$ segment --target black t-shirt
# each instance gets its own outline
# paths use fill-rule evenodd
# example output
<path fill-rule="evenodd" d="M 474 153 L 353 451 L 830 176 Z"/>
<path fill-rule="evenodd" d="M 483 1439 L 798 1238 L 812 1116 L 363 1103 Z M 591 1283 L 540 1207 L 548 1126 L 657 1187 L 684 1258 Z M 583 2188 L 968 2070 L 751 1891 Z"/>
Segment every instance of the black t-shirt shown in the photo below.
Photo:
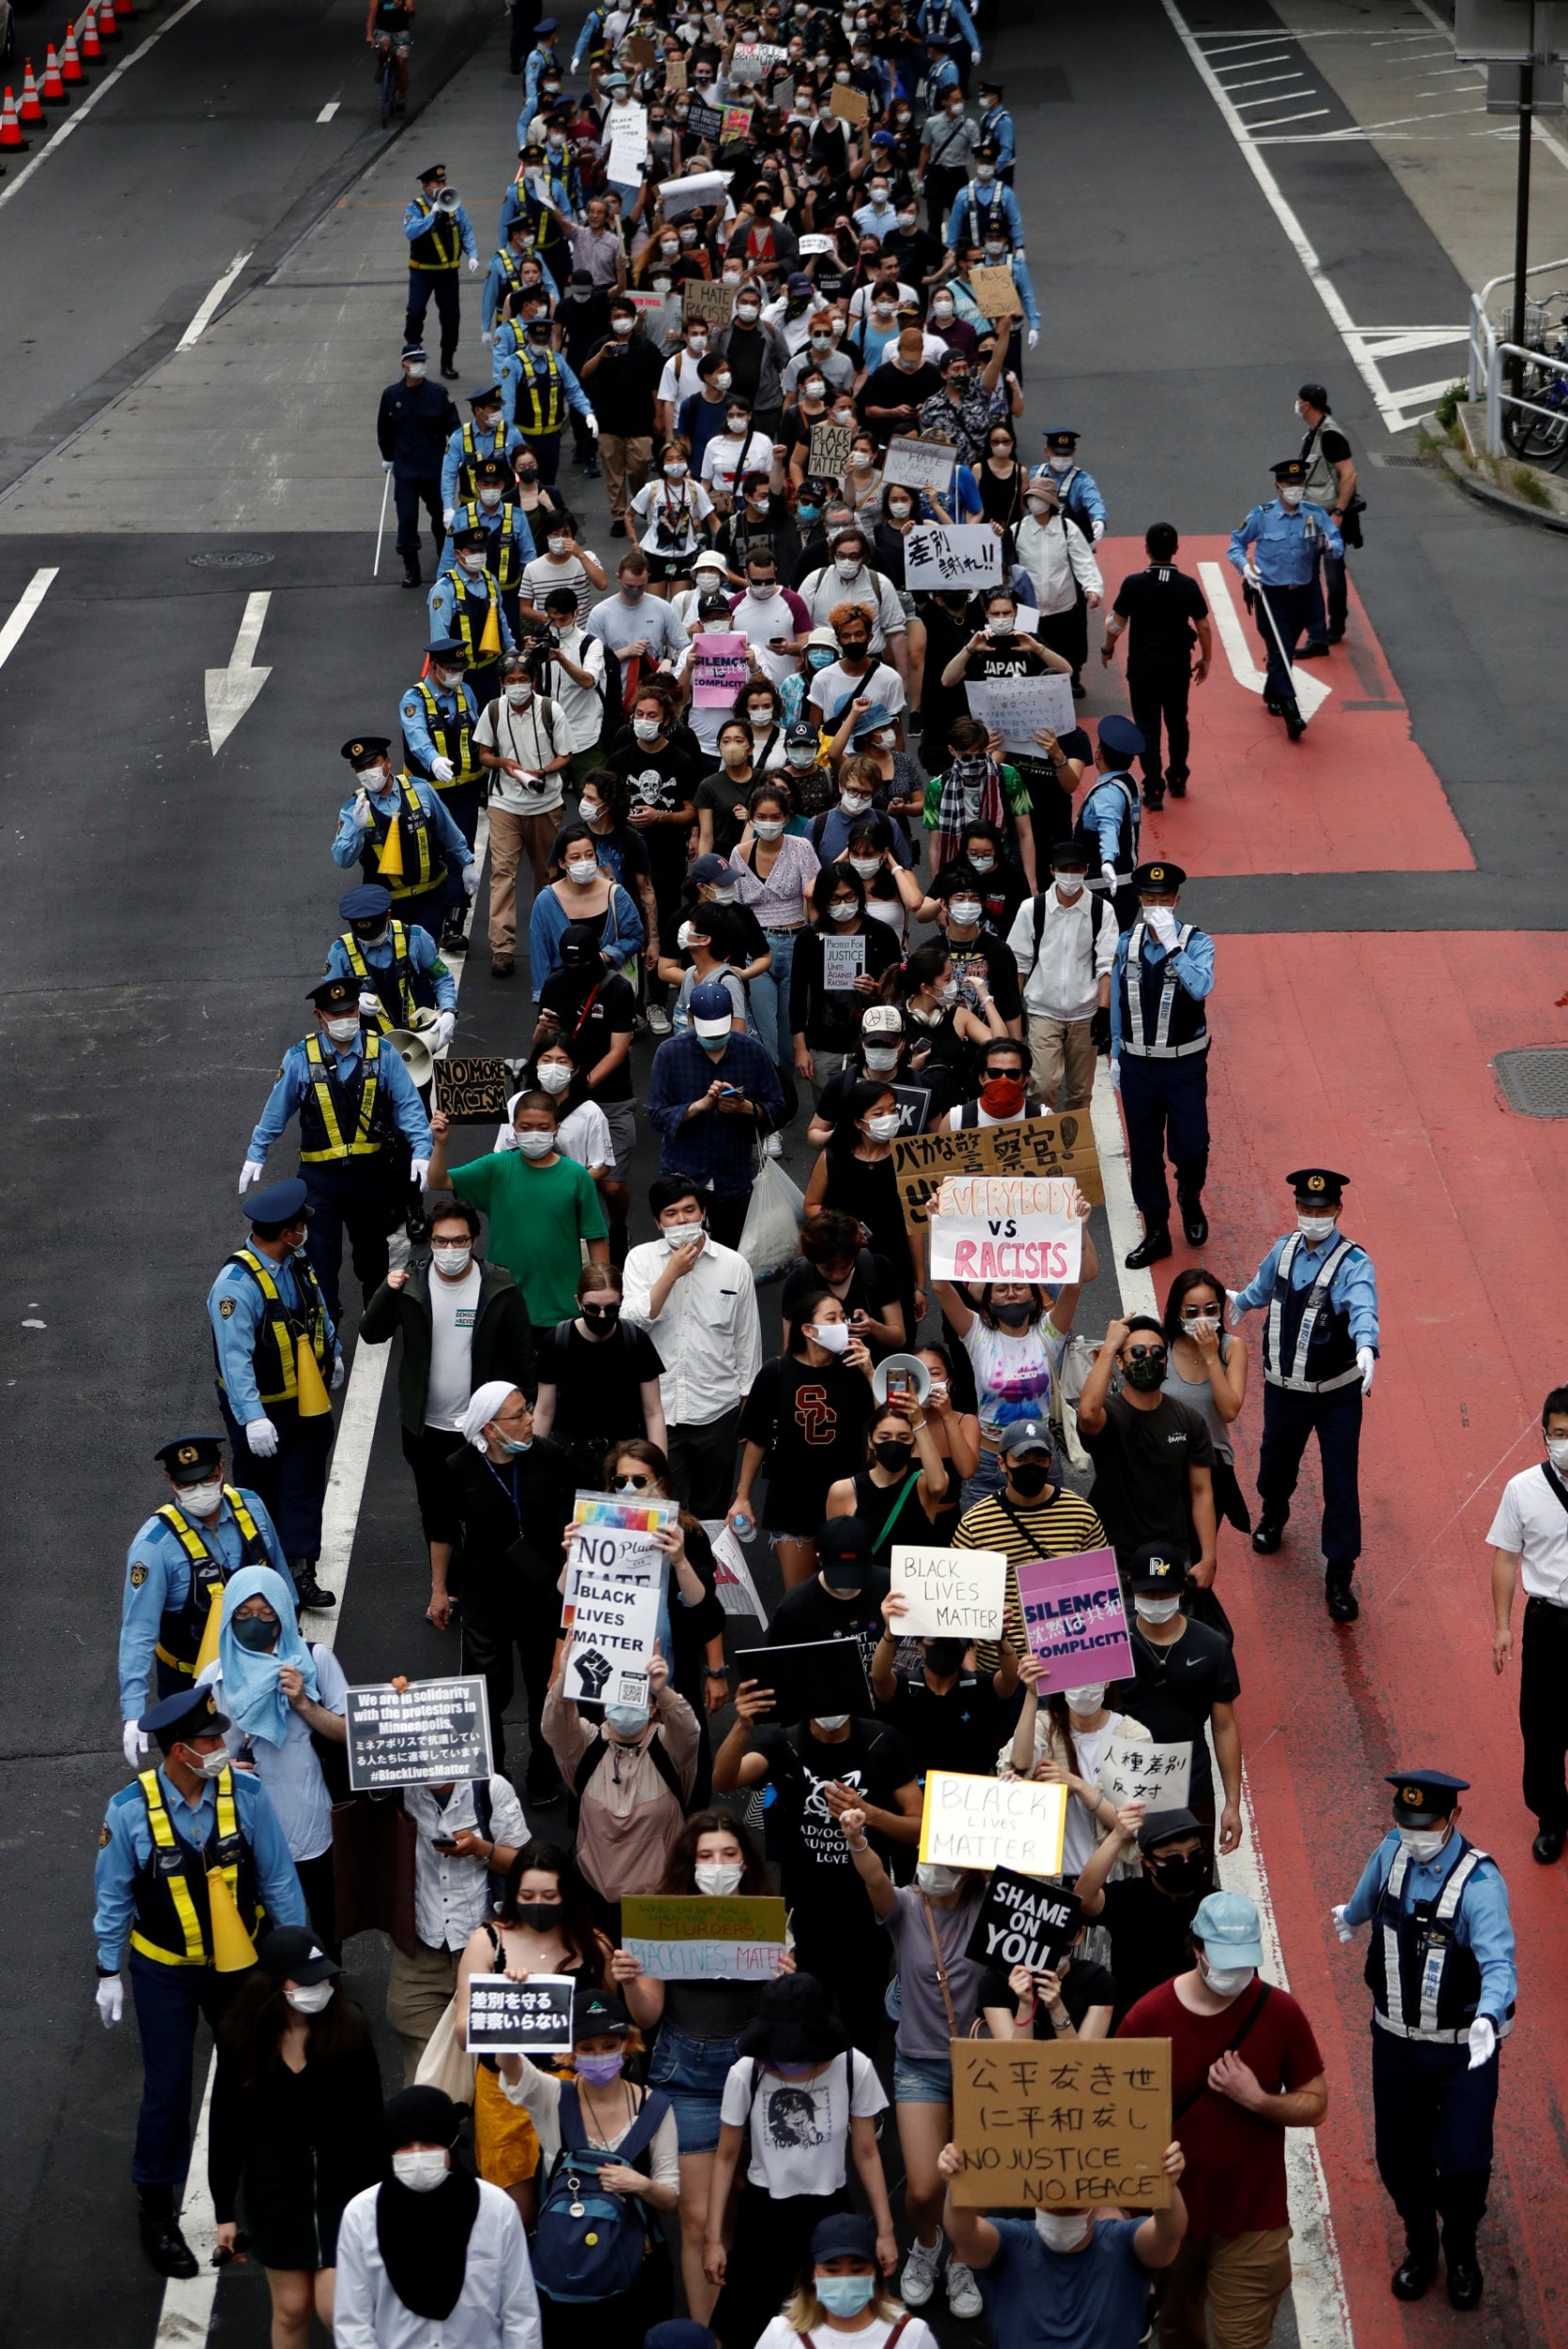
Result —
<path fill-rule="evenodd" d="M 1061 1979 L 1063 2004 L 1076 2030 L 1079 2030 L 1091 2007 L 1117 2005 L 1117 1987 L 1113 1976 L 1105 1968 L 1079 1956 L 1073 1956 Z M 992 1968 L 983 1976 L 979 2004 L 981 2008 L 1001 2008 L 1016 2018 L 1017 2001 L 1004 1970 Z M 1052 2020 L 1043 2004 L 1037 2001 L 1027 2037 L 1053 2039 L 1058 2035 Z"/>
<path fill-rule="evenodd" d="M 766 1455 L 769 1487 L 763 1519 L 770 1531 L 815 1537 L 826 1515 L 827 1492 L 832 1483 L 850 1476 L 864 1463 L 866 1427 L 876 1408 L 869 1380 L 836 1359 L 816 1369 L 789 1354 L 764 1361 L 742 1409 L 739 1431 L 742 1440 L 760 1444 Z"/>
<path fill-rule="evenodd" d="M 622 1320 L 610 1337 L 599 1341 L 584 1337 L 573 1321 L 567 1324 L 564 1345 L 559 1325 L 542 1335 L 539 1345 L 539 1380 L 558 1388 L 552 1433 L 563 1441 L 603 1437 L 609 1443 L 646 1436 L 640 1386 L 660 1377 L 665 1366 L 645 1329 Z"/>
<path fill-rule="evenodd" d="M 1129 623 L 1128 658 L 1129 672 L 1142 665 L 1185 666 L 1196 641 L 1192 622 L 1207 616 L 1208 605 L 1198 582 L 1172 567 L 1157 564 L 1125 578 L 1112 606 L 1116 614 Z"/>
<path fill-rule="evenodd" d="M 847 1318 L 862 1310 L 877 1320 L 884 1319 L 887 1307 L 901 1299 L 899 1277 L 893 1261 L 864 1247 L 858 1252 L 855 1269 L 842 1300 Z M 797 1258 L 785 1276 L 780 1302 L 781 1318 L 792 1328 L 799 1320 L 804 1299 L 825 1287 L 818 1268 L 803 1258 Z M 856 1081 L 855 1070 L 839 1071 L 824 1088 L 819 1108 L 821 1115 L 833 1116 L 837 1103 L 830 1105 L 829 1093 L 839 1085 L 841 1100 Z"/>
<path fill-rule="evenodd" d="M 1107 1884 L 1101 1921 L 1109 1930 L 1111 1946 L 1111 1969 L 1116 1996 L 1112 2030 L 1117 2029 L 1131 2007 L 1148 1992 L 1189 1968 L 1191 1962 L 1188 1936 L 1204 1891 L 1172 1897 L 1158 1890 L 1145 1874 Z"/>
<path fill-rule="evenodd" d="M 601 429 L 614 436 L 631 438 L 650 436 L 654 430 L 656 392 L 665 362 L 644 333 L 636 330 L 629 338 L 605 335 L 586 356 L 603 354 L 585 386 Z"/>
<path fill-rule="evenodd" d="M 871 1660 L 884 1629 L 880 1608 L 890 1587 L 890 1576 L 883 1572 L 872 1572 L 856 1596 L 840 1599 L 823 1587 L 819 1575 L 784 1595 L 767 1630 L 768 1645 L 789 1645 L 849 1638 L 858 1641 L 869 1677 Z"/>
<path fill-rule="evenodd" d="M 1105 1401 L 1106 1424 L 1094 1435 L 1083 1429 L 1081 1439 L 1094 1464 L 1095 1477 L 1091 1498 L 1126 1571 L 1133 1551 L 1151 1541 L 1192 1547 L 1188 1468 L 1213 1467 L 1214 1450 L 1207 1425 L 1196 1410 L 1163 1394 L 1156 1410 L 1141 1410 L 1121 1394 L 1110 1394 Z"/>
<path fill-rule="evenodd" d="M 1189 1800 L 1204 1804 L 1214 1797 L 1213 1773 L 1204 1732 L 1213 1705 L 1234 1702 L 1240 1688 L 1231 1641 L 1209 1625 L 1187 1617 L 1181 1638 L 1162 1647 L 1146 1640 L 1134 1624 L 1128 1631 L 1134 1664 L 1134 1678 L 1118 1683 L 1109 1701 L 1142 1723 L 1155 1743 L 1192 1742 L 1192 1766 Z"/>
<path fill-rule="evenodd" d="M 881 1945 L 880 1930 L 852 1864 L 845 1839 L 824 1800 L 823 1788 L 836 1780 L 860 1793 L 872 1808 L 897 1812 L 896 1792 L 915 1781 L 916 1772 L 907 1747 L 893 1729 L 873 1720 L 852 1719 L 846 1738 L 831 1743 L 816 1739 L 808 1723 L 790 1730 L 764 1727 L 753 1734 L 753 1747 L 769 1765 L 763 1798 L 770 1850 L 781 1865 L 781 1888 L 793 1911 L 792 1922 L 798 1941 L 862 1935 L 875 1946 Z M 872 1838 L 885 1860 L 891 1849 L 885 1838 Z"/>
<path fill-rule="evenodd" d="M 1048 672 L 1048 665 L 1038 652 L 1027 648 L 1017 638 L 1003 642 L 992 641 L 986 649 L 970 653 L 965 675 L 967 679 L 980 682 L 1041 676 Z"/>
<path fill-rule="evenodd" d="M 877 1703 L 877 1715 L 902 1735 L 922 1775 L 939 1769 L 988 1778 L 995 1776 L 999 1750 L 1011 1735 L 1024 1701 L 1021 1685 L 1011 1700 L 999 1700 L 989 1675 L 962 1673 L 950 1691 L 933 1692 L 921 1672 L 897 1678 L 893 1699 L 886 1704 Z"/>
<path fill-rule="evenodd" d="M 1018 909 L 1030 893 L 1022 870 L 1009 856 L 1000 856 L 989 873 L 981 875 L 966 858 L 952 860 L 928 884 L 928 894 L 943 902 L 955 894 L 972 892 L 980 896 L 983 908 L 983 923 L 1005 941 Z"/>
<path fill-rule="evenodd" d="M 747 817 L 746 801 L 753 785 L 732 782 L 724 770 L 719 769 L 706 774 L 696 789 L 695 806 L 711 810 L 714 851 L 726 859 L 738 843 Z"/>
<path fill-rule="evenodd" d="M 540 989 L 540 1009 L 553 1011 L 560 1024 L 560 1036 L 570 1051 L 576 1066 L 585 1074 L 604 1058 L 613 1034 L 634 1031 L 637 1001 L 630 984 L 617 973 L 605 973 L 590 1000 L 577 976 L 562 968 L 551 973 Z M 632 1062 L 629 1052 L 615 1068 L 592 1091 L 591 1097 L 602 1104 L 634 1098 Z"/>
<path fill-rule="evenodd" d="M 1022 1007 L 1017 961 L 1008 946 L 982 923 L 972 940 L 963 941 L 945 935 L 963 1002 L 975 1007 L 974 983 L 982 978 L 1004 1021 L 1020 1019 Z"/>
<path fill-rule="evenodd" d="M 608 763 L 629 784 L 633 812 L 641 805 L 669 812 L 683 807 L 691 810 L 702 770 L 697 760 L 678 741 L 669 740 L 659 750 L 634 739 L 611 751 Z M 687 837 L 683 827 L 661 823 L 640 833 L 656 880 L 668 884 L 683 877 L 687 863 Z"/>
<path fill-rule="evenodd" d="M 935 366 L 924 361 L 911 372 L 906 372 L 887 358 L 875 367 L 862 387 L 859 402 L 862 418 L 880 435 L 916 432 L 921 404 L 942 389 L 942 379 Z M 871 409 L 894 409 L 908 405 L 914 412 L 905 418 L 872 416 Z"/>

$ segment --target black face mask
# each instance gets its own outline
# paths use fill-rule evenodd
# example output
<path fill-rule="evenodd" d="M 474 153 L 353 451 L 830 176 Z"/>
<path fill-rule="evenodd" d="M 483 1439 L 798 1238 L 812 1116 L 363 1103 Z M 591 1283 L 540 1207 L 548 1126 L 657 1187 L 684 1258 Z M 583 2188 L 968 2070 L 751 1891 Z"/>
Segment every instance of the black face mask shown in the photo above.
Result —
<path fill-rule="evenodd" d="M 1004 1328 L 1017 1330 L 1026 1327 L 1032 1317 L 1035 1310 L 1032 1304 L 1027 1301 L 1011 1301 L 994 1305 L 992 1309 L 995 1319 Z"/>
<path fill-rule="evenodd" d="M 879 1466 L 891 1471 L 897 1472 L 907 1470 L 912 1457 L 913 1446 L 909 1441 L 898 1439 L 883 1439 L 876 1442 L 873 1447 L 874 1456 Z"/>
<path fill-rule="evenodd" d="M 929 1670 L 939 1676 L 946 1676 L 960 1671 L 965 1652 L 965 1642 L 955 1639 L 927 1641 L 924 1647 L 924 1660 Z"/>
<path fill-rule="evenodd" d="M 564 1913 L 563 1904 L 557 1903 L 534 1902 L 518 1904 L 516 1910 L 516 1922 L 541 1935 L 557 1930 Z"/>
<path fill-rule="evenodd" d="M 1167 1368 L 1167 1355 L 1163 1351 L 1127 1360 L 1124 1369 L 1124 1377 L 1126 1383 L 1138 1391 L 1150 1392 L 1159 1389 L 1163 1384 Z"/>
<path fill-rule="evenodd" d="M 1051 1480 L 1051 1468 L 1047 1462 L 1025 1461 L 1009 1467 L 1008 1479 L 1015 1490 L 1026 1499 L 1034 1500 L 1044 1492 Z"/>
<path fill-rule="evenodd" d="M 582 1316 L 588 1329 L 598 1334 L 603 1335 L 613 1330 L 618 1323 L 621 1308 L 618 1303 L 612 1306 L 591 1306 L 584 1304 L 582 1309 Z"/>
<path fill-rule="evenodd" d="M 1208 1864 L 1201 1851 L 1189 1856 L 1176 1856 L 1161 1859 L 1151 1858 L 1149 1861 L 1150 1872 L 1160 1890 L 1175 1898 L 1208 1890 L 1211 1879 Z"/>

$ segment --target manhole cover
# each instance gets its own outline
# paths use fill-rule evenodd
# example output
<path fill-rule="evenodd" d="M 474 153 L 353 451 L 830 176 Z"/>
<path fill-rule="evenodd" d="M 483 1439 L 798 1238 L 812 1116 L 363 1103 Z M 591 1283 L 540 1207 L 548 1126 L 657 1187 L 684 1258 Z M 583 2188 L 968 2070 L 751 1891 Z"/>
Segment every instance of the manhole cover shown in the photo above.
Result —
<path fill-rule="evenodd" d="M 255 550 L 210 550 L 186 558 L 191 567 L 230 570 L 237 570 L 267 565 L 274 559 L 271 553 Z"/>
<path fill-rule="evenodd" d="M 1540 1048 L 1513 1050 L 1498 1054 L 1492 1065 L 1508 1104 L 1519 1113 L 1537 1118 L 1568 1118 L 1568 1048 Z"/>
<path fill-rule="evenodd" d="M 1374 461 L 1383 468 L 1421 467 L 1425 461 L 1421 455 L 1393 452 L 1385 452 L 1374 455 Z"/>

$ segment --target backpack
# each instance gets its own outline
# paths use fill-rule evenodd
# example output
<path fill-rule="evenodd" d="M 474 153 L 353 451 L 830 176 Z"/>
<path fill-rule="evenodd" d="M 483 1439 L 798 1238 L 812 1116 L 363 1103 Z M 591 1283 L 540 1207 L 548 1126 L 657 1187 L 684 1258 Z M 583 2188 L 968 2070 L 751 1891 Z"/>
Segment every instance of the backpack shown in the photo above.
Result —
<path fill-rule="evenodd" d="M 1105 895 L 1090 893 L 1092 951 L 1097 943 L 1100 928 L 1111 910 Z M 1042 940 L 1046 902 L 1048 892 L 1040 892 L 1032 899 L 1032 928 L 1034 959 L 1037 963 Z"/>
<path fill-rule="evenodd" d="M 637 2282 L 652 2245 L 652 2225 L 640 2197 L 611 2193 L 598 2185 L 597 2172 L 602 2161 L 637 2167 L 672 2106 L 662 2091 L 648 2090 L 630 2129 L 614 2151 L 591 2149 L 580 2141 L 586 2138 L 576 2085 L 564 2083 L 559 2099 L 559 2124 L 562 2139 L 542 2197 L 531 2255 L 535 2284 L 552 2301 L 578 2303 L 603 2301 L 629 2291 Z"/>

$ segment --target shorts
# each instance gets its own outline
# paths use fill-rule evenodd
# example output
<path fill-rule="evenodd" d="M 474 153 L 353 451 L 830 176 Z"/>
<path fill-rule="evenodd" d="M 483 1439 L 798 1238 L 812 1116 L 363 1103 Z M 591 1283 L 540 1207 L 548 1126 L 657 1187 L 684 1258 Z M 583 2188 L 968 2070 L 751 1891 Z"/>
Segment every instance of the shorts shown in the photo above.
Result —
<path fill-rule="evenodd" d="M 648 566 L 650 581 L 656 583 L 674 581 L 689 582 L 700 549 L 694 546 L 690 552 L 676 554 L 660 554 L 644 548 Z"/>
<path fill-rule="evenodd" d="M 407 55 L 411 46 L 411 34 L 407 32 L 389 31 L 383 28 L 375 35 L 378 45 L 381 39 L 389 39 L 396 54 L 399 55 Z"/>
<path fill-rule="evenodd" d="M 629 1169 L 629 1163 L 636 1143 L 635 1100 L 598 1102 L 609 1128 L 616 1175 L 625 1180 Z"/>
<path fill-rule="evenodd" d="M 953 2098 L 952 2061 L 948 2058 L 922 2059 L 906 2057 L 894 2048 L 893 2085 L 894 2103 L 951 2105 Z"/>
<path fill-rule="evenodd" d="M 669 2096 L 676 2119 L 678 2149 L 681 2155 L 709 2153 L 718 2149 L 722 2092 L 729 2072 L 737 2058 L 738 2042 L 735 2039 L 699 2041 L 665 2026 L 661 2027 L 648 2070 L 648 2086 L 663 2090 Z"/>
<path fill-rule="evenodd" d="M 504 2190 L 533 2179 L 539 2164 L 540 2147 L 535 2126 L 525 2108 L 513 2104 L 503 2092 L 498 2074 L 482 2061 L 476 2064 L 474 2118 L 475 2153 L 479 2176 Z"/>

